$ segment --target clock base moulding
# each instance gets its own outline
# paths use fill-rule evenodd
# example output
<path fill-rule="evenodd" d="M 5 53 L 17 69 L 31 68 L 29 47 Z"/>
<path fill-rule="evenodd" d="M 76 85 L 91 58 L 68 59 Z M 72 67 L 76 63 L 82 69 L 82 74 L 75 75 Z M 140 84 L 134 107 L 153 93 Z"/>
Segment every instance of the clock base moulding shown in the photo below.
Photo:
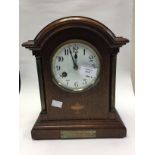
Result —
<path fill-rule="evenodd" d="M 75 139 L 82 138 L 122 138 L 126 136 L 126 129 L 117 112 L 118 111 L 114 111 L 114 112 L 109 113 L 109 117 L 107 119 L 95 120 L 88 120 L 90 119 L 84 120 L 56 120 L 58 121 L 46 120 L 47 115 L 42 112 L 40 114 L 31 132 L 32 138 L 36 140 L 53 139 L 72 139 L 77 138 Z"/>

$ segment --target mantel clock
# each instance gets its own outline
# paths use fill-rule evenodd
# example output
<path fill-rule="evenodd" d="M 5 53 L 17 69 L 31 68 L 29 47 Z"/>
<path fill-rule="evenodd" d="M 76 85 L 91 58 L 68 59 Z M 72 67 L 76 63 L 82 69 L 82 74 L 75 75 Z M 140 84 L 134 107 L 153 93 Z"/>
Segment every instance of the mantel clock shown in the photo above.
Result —
<path fill-rule="evenodd" d="M 41 103 L 41 112 L 31 132 L 33 139 L 55 139 L 90 138 L 120 138 L 126 136 L 126 129 L 115 108 L 115 85 L 116 63 L 116 57 L 120 47 L 130 41 L 122 37 L 116 37 L 113 32 L 104 25 L 97 21 L 86 17 L 72 16 L 74 17 L 68 17 L 57 20 L 51 23 L 41 30 L 34 40 L 29 40 L 21 45 L 31 50 L 36 59 L 39 83 Z"/>

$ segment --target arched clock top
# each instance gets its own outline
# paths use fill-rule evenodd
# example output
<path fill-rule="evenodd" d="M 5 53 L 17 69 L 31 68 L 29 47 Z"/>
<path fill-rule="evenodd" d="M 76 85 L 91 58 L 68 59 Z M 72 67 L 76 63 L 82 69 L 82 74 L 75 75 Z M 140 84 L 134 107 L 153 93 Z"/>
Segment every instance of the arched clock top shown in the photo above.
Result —
<path fill-rule="evenodd" d="M 87 17 L 75 16 L 70 16 L 72 17 L 62 18 L 57 20 L 49 24 L 41 30 L 35 38 L 34 40 L 30 40 L 22 44 L 24 47 L 34 51 L 38 51 L 41 50 L 41 49 L 47 40 L 53 35 L 57 33 L 66 29 L 73 28 L 79 28 L 88 30 L 95 33 L 99 36 L 103 38 L 103 42 L 104 40 L 110 48 L 117 48 L 122 46 L 129 42 L 129 40 L 125 38 L 121 37 L 116 37 L 114 33 L 108 28 L 103 24 L 93 19 Z"/>

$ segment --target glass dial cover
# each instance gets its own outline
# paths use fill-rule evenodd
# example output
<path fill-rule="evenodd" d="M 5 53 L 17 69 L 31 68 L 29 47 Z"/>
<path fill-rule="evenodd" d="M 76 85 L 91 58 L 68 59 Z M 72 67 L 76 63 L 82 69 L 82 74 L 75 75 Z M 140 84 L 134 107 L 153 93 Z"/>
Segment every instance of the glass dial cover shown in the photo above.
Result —
<path fill-rule="evenodd" d="M 95 85 L 97 82 L 99 78 L 100 68 L 100 61 L 98 52 L 96 48 L 89 43 L 82 40 L 70 40 L 63 43 L 59 46 L 56 49 L 52 58 L 51 66 L 54 82 L 60 87 L 68 91 L 79 92 L 79 91 L 83 91 Z"/>

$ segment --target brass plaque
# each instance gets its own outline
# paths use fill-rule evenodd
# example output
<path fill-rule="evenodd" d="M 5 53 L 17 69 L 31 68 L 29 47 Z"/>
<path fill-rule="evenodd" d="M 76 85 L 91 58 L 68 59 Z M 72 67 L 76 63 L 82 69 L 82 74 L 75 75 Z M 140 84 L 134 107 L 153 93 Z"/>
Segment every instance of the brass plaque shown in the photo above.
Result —
<path fill-rule="evenodd" d="M 96 131 L 94 130 L 65 130 L 61 131 L 61 138 L 63 139 L 78 138 L 96 138 Z"/>

